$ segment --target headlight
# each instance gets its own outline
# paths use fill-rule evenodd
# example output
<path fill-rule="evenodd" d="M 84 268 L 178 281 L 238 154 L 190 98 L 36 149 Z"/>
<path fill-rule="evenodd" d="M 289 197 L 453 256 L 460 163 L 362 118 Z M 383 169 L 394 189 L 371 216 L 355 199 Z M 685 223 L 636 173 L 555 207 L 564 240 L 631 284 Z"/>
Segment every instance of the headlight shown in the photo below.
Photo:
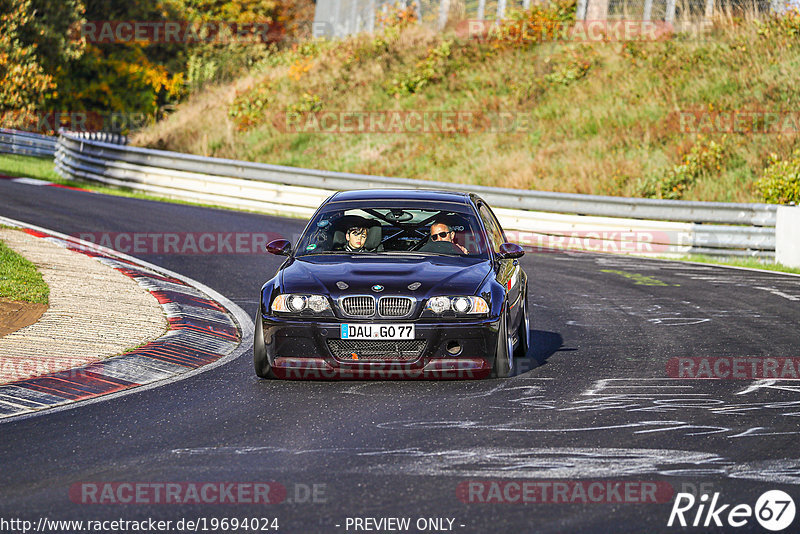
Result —
<path fill-rule="evenodd" d="M 489 306 L 483 298 L 474 296 L 439 296 L 428 299 L 427 309 L 436 314 L 441 314 L 451 310 L 458 315 L 473 314 L 485 314 L 489 312 Z"/>
<path fill-rule="evenodd" d="M 428 308 L 435 313 L 443 313 L 451 308 L 450 298 L 441 296 L 431 298 L 428 303 Z"/>
<path fill-rule="evenodd" d="M 472 305 L 469 299 L 465 297 L 457 297 L 451 300 L 452 309 L 458 313 L 467 313 L 471 310 Z"/>
<path fill-rule="evenodd" d="M 286 302 L 289 311 L 297 312 L 301 312 L 305 310 L 307 306 L 308 302 L 307 297 L 299 295 L 291 295 Z"/>
<path fill-rule="evenodd" d="M 288 294 L 281 294 L 274 299 L 271 305 L 272 312 L 293 313 L 301 313 L 307 310 L 314 313 L 321 313 L 330 309 L 328 301 L 324 296 L 320 295 Z"/>
<path fill-rule="evenodd" d="M 308 305 L 311 310 L 317 313 L 319 313 L 329 308 L 328 300 L 324 297 L 319 295 L 311 295 L 308 299 Z"/>

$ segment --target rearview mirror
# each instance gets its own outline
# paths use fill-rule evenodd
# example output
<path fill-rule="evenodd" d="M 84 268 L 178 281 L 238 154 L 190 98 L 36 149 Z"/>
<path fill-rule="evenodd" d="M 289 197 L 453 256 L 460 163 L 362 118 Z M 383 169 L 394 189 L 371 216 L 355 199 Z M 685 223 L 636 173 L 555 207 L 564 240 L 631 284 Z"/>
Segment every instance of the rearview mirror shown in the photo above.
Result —
<path fill-rule="evenodd" d="M 278 239 L 270 242 L 265 247 L 267 251 L 272 254 L 277 255 L 290 256 L 292 252 L 291 242 L 285 239 Z"/>
<path fill-rule="evenodd" d="M 524 249 L 520 245 L 512 243 L 504 243 L 499 246 L 498 257 L 500 259 L 514 259 L 519 258 L 524 255 Z"/>

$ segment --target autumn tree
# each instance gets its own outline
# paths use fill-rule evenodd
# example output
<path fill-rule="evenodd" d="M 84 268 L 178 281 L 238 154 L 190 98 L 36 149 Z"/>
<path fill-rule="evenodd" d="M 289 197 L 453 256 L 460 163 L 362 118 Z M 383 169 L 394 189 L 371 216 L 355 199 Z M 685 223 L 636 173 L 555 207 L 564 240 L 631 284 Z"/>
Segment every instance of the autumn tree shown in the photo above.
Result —
<path fill-rule="evenodd" d="M 57 85 L 54 78 L 63 70 L 69 61 L 79 58 L 83 52 L 83 43 L 78 40 L 71 40 L 68 35 L 69 26 L 80 23 L 84 8 L 79 0 L 61 0 L 54 2 L 47 0 L 0 0 L 0 109 L 7 112 L 25 112 L 40 108 L 49 99 L 57 97 Z"/>

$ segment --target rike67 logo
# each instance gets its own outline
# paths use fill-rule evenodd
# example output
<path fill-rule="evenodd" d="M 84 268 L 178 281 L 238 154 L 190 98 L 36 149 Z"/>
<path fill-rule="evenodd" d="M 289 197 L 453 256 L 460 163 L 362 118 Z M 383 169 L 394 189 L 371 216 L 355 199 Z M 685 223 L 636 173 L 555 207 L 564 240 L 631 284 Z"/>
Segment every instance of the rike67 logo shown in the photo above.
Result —
<path fill-rule="evenodd" d="M 740 504 L 734 505 L 720 503 L 720 493 L 716 491 L 710 499 L 708 494 L 702 494 L 698 500 L 692 493 L 678 493 L 670 514 L 667 526 L 718 527 L 728 526 L 738 528 L 749 524 L 753 518 L 764 528 L 770 531 L 782 531 L 791 525 L 795 517 L 795 504 L 791 496 L 780 490 L 770 490 L 759 496 L 753 508 L 748 504 Z"/>

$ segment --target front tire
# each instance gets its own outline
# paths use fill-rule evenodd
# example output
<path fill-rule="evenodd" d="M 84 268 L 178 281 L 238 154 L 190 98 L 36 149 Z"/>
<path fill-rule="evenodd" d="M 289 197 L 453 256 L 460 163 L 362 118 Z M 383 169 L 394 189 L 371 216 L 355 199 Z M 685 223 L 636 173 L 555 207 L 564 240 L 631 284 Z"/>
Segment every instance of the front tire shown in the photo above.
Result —
<path fill-rule="evenodd" d="M 255 327 L 254 342 L 253 357 L 255 372 L 258 377 L 267 379 L 276 378 L 269 361 L 263 335 L 263 326 L 260 311 L 256 314 L 255 321 Z"/>
<path fill-rule="evenodd" d="M 500 322 L 500 328 L 498 333 L 495 357 L 491 376 L 495 378 L 506 378 L 513 375 L 514 365 L 513 342 L 508 333 L 508 318 L 507 313 L 503 313 Z"/>

